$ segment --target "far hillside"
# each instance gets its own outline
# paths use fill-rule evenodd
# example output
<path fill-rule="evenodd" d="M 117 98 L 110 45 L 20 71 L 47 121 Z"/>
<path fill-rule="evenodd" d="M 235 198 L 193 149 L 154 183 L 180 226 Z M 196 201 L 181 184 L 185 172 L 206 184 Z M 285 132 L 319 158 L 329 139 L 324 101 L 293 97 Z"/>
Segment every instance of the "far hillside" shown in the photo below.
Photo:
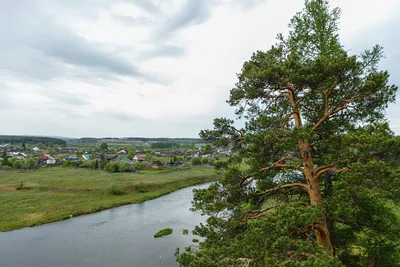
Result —
<path fill-rule="evenodd" d="M 10 144 L 20 144 L 24 143 L 29 144 L 38 144 L 36 143 L 52 144 L 65 145 L 67 141 L 57 138 L 48 137 L 30 136 L 22 136 L 4 135 L 0 135 L 0 144 L 5 143 Z"/>

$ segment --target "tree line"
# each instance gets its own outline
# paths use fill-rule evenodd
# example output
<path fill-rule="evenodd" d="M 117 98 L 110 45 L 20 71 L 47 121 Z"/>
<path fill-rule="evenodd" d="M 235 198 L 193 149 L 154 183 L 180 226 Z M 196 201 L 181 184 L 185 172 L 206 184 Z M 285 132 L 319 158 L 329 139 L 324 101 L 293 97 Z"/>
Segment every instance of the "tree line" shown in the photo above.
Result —
<path fill-rule="evenodd" d="M 46 137 L 28 136 L 14 136 L 0 135 L 0 143 L 23 144 L 22 143 L 32 144 L 41 143 L 48 144 L 52 144 L 65 145 L 67 141 L 57 138 Z"/>

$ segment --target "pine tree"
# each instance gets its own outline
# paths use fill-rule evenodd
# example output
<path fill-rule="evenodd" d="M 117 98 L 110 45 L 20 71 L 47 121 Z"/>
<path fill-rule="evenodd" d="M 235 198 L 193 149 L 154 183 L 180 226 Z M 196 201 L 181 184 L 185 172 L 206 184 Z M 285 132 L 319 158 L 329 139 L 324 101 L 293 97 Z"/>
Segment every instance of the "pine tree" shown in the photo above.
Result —
<path fill-rule="evenodd" d="M 289 25 L 290 30 L 288 36 L 278 35 L 278 43 L 265 52 L 259 50 L 244 64 L 236 85 L 230 92 L 229 105 L 237 107 L 236 114 L 247 121 L 243 129 L 236 129 L 232 120 L 222 118 L 214 120 L 214 129 L 201 131 L 200 136 L 214 147 L 232 147 L 233 153 L 228 162 L 220 166 L 224 169 L 223 178 L 206 190 L 195 190 L 194 208 L 210 216 L 206 224 L 196 228 L 195 232 L 206 239 L 197 250 L 177 255 L 181 266 L 236 266 L 241 263 L 256 266 L 378 266 L 399 266 L 399 221 L 392 204 L 399 202 L 399 180 L 400 140 L 390 130 L 384 119 L 384 111 L 388 104 L 394 101 L 397 87 L 389 84 L 387 71 L 378 71 L 378 64 L 383 55 L 382 49 L 379 45 L 358 55 L 350 55 L 339 41 L 338 22 L 341 12 L 339 8 L 331 9 L 327 0 L 314 0 L 305 2 L 305 8 L 293 17 Z M 244 161 L 251 167 L 245 171 L 237 166 Z M 225 217 L 219 216 L 225 210 Z"/>

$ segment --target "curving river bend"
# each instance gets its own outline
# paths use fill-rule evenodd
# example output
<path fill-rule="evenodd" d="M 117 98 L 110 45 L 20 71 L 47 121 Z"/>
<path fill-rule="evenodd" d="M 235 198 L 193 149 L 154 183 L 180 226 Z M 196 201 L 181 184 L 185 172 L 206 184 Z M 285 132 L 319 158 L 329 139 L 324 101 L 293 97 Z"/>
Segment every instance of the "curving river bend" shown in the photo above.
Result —
<path fill-rule="evenodd" d="M 194 188 L 207 188 L 208 184 L 198 186 L 188 187 L 156 199 L 137 204 L 123 206 L 88 215 L 81 216 L 58 222 L 4 233 L 0 233 L 0 267 L 39 267 L 102 266 L 106 267 L 117 266 L 141 267 L 146 266 L 177 266 L 174 254 L 176 247 L 182 248 L 193 243 L 191 232 L 194 226 L 205 220 L 199 213 L 190 211 Z M 156 240 L 153 236 L 157 231 L 167 227 L 173 228 L 173 234 Z M 189 229 L 189 235 L 182 235 L 182 229 Z"/>

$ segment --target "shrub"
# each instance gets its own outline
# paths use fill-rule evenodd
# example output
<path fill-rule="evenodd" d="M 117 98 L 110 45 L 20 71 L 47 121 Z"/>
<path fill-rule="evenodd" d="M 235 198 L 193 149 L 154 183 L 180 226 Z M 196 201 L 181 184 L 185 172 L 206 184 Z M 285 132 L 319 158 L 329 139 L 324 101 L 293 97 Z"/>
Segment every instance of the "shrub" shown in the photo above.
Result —
<path fill-rule="evenodd" d="M 157 238 L 172 234 L 173 230 L 174 229 L 168 228 L 167 228 L 160 230 L 160 231 L 155 234 L 154 233 L 154 238 Z"/>
<path fill-rule="evenodd" d="M 100 162 L 99 166 L 101 170 L 105 169 L 106 163 L 104 162 Z"/>
<path fill-rule="evenodd" d="M 143 170 L 148 168 L 148 166 L 144 163 L 140 162 L 136 162 L 138 163 L 135 163 L 134 168 L 137 170 Z"/>
<path fill-rule="evenodd" d="M 12 163 L 10 162 L 9 157 L 5 156 L 2 161 L 1 164 L 3 166 L 7 166 L 12 167 Z"/>
<path fill-rule="evenodd" d="M 20 190 L 24 188 L 23 187 L 24 183 L 22 181 L 20 184 L 16 186 L 16 190 Z"/>
<path fill-rule="evenodd" d="M 191 242 L 198 243 L 199 241 L 199 240 L 195 238 L 191 240 L 193 241 Z"/>
<path fill-rule="evenodd" d="M 199 157 L 195 157 L 193 158 L 192 159 L 192 165 L 201 165 L 202 162 L 200 158 Z"/>
<path fill-rule="evenodd" d="M 143 193 L 148 192 L 148 190 L 145 185 L 144 182 L 140 182 L 138 185 L 137 184 L 135 188 L 138 192 Z"/>
<path fill-rule="evenodd" d="M 95 163 L 92 161 L 86 161 L 84 162 L 79 165 L 79 167 L 86 168 L 94 168 Z"/>
<path fill-rule="evenodd" d="M 191 247 L 190 246 L 186 246 L 188 247 L 185 247 L 185 251 L 187 251 L 187 252 L 191 251 Z"/>
<path fill-rule="evenodd" d="M 66 161 L 68 160 L 64 161 L 62 166 L 65 167 L 71 167 L 73 165 L 72 161 Z"/>
<path fill-rule="evenodd" d="M 182 231 L 184 235 L 186 235 L 190 232 L 186 229 L 182 229 L 184 230 Z"/>
<path fill-rule="evenodd" d="M 208 158 L 202 158 L 201 161 L 202 164 L 207 164 L 209 162 Z"/>
<path fill-rule="evenodd" d="M 129 164 L 124 162 L 119 161 L 117 162 L 110 162 L 105 165 L 105 170 L 112 173 L 125 172 L 130 172 L 134 170 L 133 166 Z"/>
<path fill-rule="evenodd" d="M 15 160 L 13 163 L 13 168 L 17 169 L 21 169 L 23 167 L 24 163 L 24 161 L 22 160 Z"/>
<path fill-rule="evenodd" d="M 26 169 L 34 169 L 36 165 L 36 161 L 32 158 L 28 158 L 25 162 L 25 164 L 24 164 Z"/>
<path fill-rule="evenodd" d="M 94 168 L 95 169 L 99 169 L 99 161 L 96 159 L 94 163 L 93 169 Z"/>
<path fill-rule="evenodd" d="M 115 185 L 111 186 L 109 189 L 109 193 L 113 195 L 122 195 L 127 193 L 123 190 L 124 189 L 118 187 Z"/>

